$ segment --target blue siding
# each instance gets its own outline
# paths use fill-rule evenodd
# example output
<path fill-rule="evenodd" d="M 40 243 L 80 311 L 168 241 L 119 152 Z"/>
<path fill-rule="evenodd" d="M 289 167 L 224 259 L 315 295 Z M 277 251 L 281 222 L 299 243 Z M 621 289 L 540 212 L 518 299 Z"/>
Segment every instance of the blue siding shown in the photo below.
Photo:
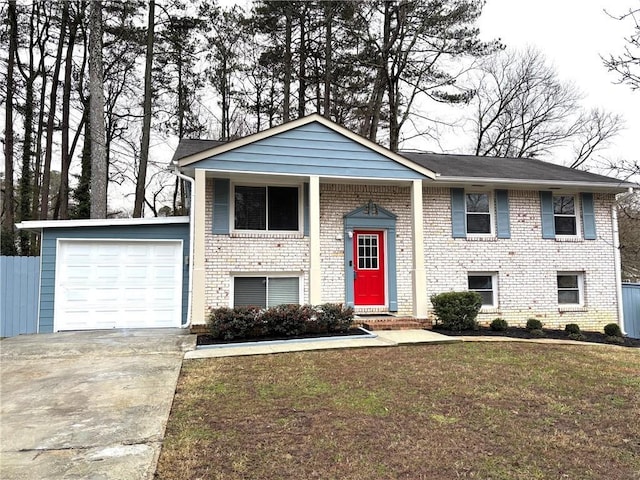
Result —
<path fill-rule="evenodd" d="M 366 147 L 342 135 L 319 123 L 312 123 L 254 142 L 194 163 L 190 167 L 218 170 L 244 172 L 286 173 L 290 174 L 380 178 L 391 179 L 421 179 L 425 177 L 417 172 Z"/>
<path fill-rule="evenodd" d="M 40 261 L 40 257 L 8 257 L 2 256 L 0 260 L 0 337 L 9 337 L 24 334 L 36 333 L 37 329 Z"/>
<path fill-rule="evenodd" d="M 640 284 L 623 284 L 622 289 L 624 320 L 625 330 L 629 337 L 640 338 Z"/>
<path fill-rule="evenodd" d="M 40 309 L 39 332 L 44 333 L 53 332 L 53 319 L 54 315 L 56 250 L 57 239 L 133 239 L 164 240 L 183 240 L 183 258 L 187 258 L 189 254 L 189 225 L 185 224 L 147 225 L 57 228 L 43 229 L 42 238 L 42 265 L 40 295 Z M 182 324 L 186 323 L 187 319 L 189 273 L 189 266 L 187 262 L 183 263 Z"/>

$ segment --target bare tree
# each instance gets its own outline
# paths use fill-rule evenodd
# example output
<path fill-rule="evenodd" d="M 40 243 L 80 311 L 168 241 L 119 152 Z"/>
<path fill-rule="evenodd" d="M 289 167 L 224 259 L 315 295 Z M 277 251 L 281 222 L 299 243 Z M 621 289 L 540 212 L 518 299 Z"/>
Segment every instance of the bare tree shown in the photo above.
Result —
<path fill-rule="evenodd" d="M 636 281 L 640 280 L 640 194 L 636 193 L 632 193 L 621 196 L 618 201 L 618 212 L 620 248 L 621 253 L 622 273 L 623 279 L 632 281 Z"/>
<path fill-rule="evenodd" d="M 625 38 L 626 44 L 622 53 L 616 55 L 610 54 L 608 58 L 602 57 L 603 62 L 609 71 L 615 72 L 618 76 L 618 83 L 624 83 L 629 85 L 633 91 L 640 89 L 640 8 L 630 9 L 627 13 L 617 16 L 612 17 L 618 20 L 623 21 L 629 20 L 633 22 L 634 27 L 632 34 Z"/>
<path fill-rule="evenodd" d="M 105 102 L 103 86 L 102 37 L 102 15 L 101 0 L 91 0 L 89 27 L 89 66 L 90 78 L 89 82 L 90 98 L 91 171 L 91 218 L 106 218 L 107 208 L 107 162 L 105 144 L 105 132 L 104 109 Z"/>
<path fill-rule="evenodd" d="M 539 51 L 529 49 L 521 52 L 517 51 L 504 52 L 482 63 L 476 88 L 475 111 L 473 122 L 475 131 L 474 150 L 475 155 L 533 158 L 548 154 L 558 147 L 573 147 L 574 155 L 569 165 L 574 168 L 582 165 L 607 144 L 609 140 L 619 132 L 622 122 L 619 116 L 599 110 L 585 111 L 580 104 L 582 96 L 574 85 L 560 80 L 555 70 Z"/>

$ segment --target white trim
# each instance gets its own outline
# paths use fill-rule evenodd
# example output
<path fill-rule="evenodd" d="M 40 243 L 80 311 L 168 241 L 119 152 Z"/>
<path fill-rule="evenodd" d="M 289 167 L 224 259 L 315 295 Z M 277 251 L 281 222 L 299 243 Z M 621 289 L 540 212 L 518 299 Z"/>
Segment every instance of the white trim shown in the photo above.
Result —
<path fill-rule="evenodd" d="M 618 323 L 620 326 L 622 333 L 626 335 L 623 305 L 621 255 L 620 251 L 619 232 L 617 208 L 615 204 L 612 207 L 612 243 L 614 251 L 614 269 L 615 273 L 617 305 Z"/>
<path fill-rule="evenodd" d="M 229 308 L 234 308 L 234 280 L 236 277 L 241 278 L 258 278 L 262 277 L 266 278 L 268 283 L 268 278 L 298 278 L 299 282 L 298 301 L 299 305 L 305 305 L 304 296 L 304 272 L 256 272 L 257 271 L 249 272 L 237 272 L 233 271 L 229 273 Z M 265 301 L 268 301 L 268 292 L 265 292 L 267 296 Z"/>
<path fill-rule="evenodd" d="M 468 192 L 465 188 L 464 194 L 465 206 L 465 230 L 467 238 L 492 238 L 496 237 L 495 221 L 495 216 L 496 206 L 493 191 L 475 190 L 469 190 Z M 475 215 L 484 215 L 489 214 L 490 218 L 490 232 L 484 233 L 474 233 L 468 231 L 468 214 Z M 467 212 L 467 195 L 477 195 L 479 194 L 483 194 L 487 195 L 488 207 L 488 212 Z"/>
<path fill-rule="evenodd" d="M 34 230 L 40 231 L 45 228 L 61 228 L 92 227 L 115 226 L 128 226 L 147 225 L 170 224 L 180 224 L 189 223 L 189 216 L 177 216 L 175 217 L 161 217 L 139 218 L 91 219 L 69 220 L 46 220 L 24 221 L 16 225 L 17 229 Z"/>
<path fill-rule="evenodd" d="M 576 193 L 570 193 L 559 191 L 552 193 L 552 203 L 554 210 L 554 232 L 555 230 L 555 217 L 564 217 L 568 218 L 573 217 L 575 220 L 576 233 L 573 235 L 566 235 L 555 233 L 556 240 L 561 241 L 579 240 L 583 240 L 581 224 L 582 214 L 581 216 L 582 209 L 581 200 L 581 196 Z M 573 197 L 574 209 L 574 215 L 562 214 L 555 214 L 555 203 L 554 198 L 562 196 L 567 197 Z"/>
<path fill-rule="evenodd" d="M 562 310 L 574 307 L 585 307 L 584 277 L 585 274 L 584 271 L 556 271 L 556 300 L 559 310 L 563 311 Z M 559 301 L 558 294 L 560 290 L 557 283 L 557 276 L 577 276 L 577 285 L 579 297 L 579 303 L 560 303 Z M 574 290 L 566 288 L 562 290 Z"/>
<path fill-rule="evenodd" d="M 231 235 L 236 234 L 246 234 L 263 235 L 278 234 L 304 234 L 304 187 L 303 183 L 293 183 L 289 184 L 283 183 L 241 182 L 231 181 L 230 186 L 229 231 Z M 235 226 L 235 189 L 237 186 L 256 187 L 265 187 L 265 198 L 267 203 L 265 205 L 265 216 L 266 222 L 264 230 L 237 229 Z M 268 228 L 269 224 L 268 211 L 268 187 L 297 187 L 298 191 L 298 230 L 271 230 Z"/>
<path fill-rule="evenodd" d="M 180 262 L 178 270 L 179 274 L 176 279 L 176 283 L 174 287 L 178 288 L 179 293 L 178 297 L 179 301 L 178 310 L 178 325 L 181 326 L 183 322 L 182 315 L 182 304 L 184 281 L 183 269 L 184 255 L 184 241 L 181 239 L 170 239 L 116 238 L 112 239 L 106 238 L 65 238 L 61 237 L 56 239 L 56 249 L 55 276 L 53 284 L 53 300 L 54 304 L 52 324 L 53 332 L 58 332 L 60 312 L 60 305 L 57 299 L 57 291 L 59 286 L 61 265 L 60 252 L 61 243 L 69 244 L 80 243 L 150 243 L 158 244 L 161 243 L 170 243 L 179 246 L 179 254 Z M 117 326 L 114 328 L 126 328 L 128 327 Z"/>
<path fill-rule="evenodd" d="M 424 167 L 365 138 L 360 136 L 341 126 L 325 118 L 318 114 L 312 114 L 293 121 L 268 129 L 246 137 L 211 148 L 183 158 L 177 161 L 180 167 L 185 167 L 196 162 L 258 141 L 314 122 L 318 122 L 328 128 L 373 151 L 429 178 L 436 178 L 436 173 Z"/>

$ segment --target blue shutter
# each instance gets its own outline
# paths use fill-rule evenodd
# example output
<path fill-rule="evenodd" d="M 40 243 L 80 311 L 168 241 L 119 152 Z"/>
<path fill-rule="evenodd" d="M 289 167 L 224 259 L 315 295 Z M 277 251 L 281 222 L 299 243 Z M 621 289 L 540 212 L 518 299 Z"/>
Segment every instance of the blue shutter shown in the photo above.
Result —
<path fill-rule="evenodd" d="M 509 207 L 508 190 L 496 190 L 495 195 L 496 195 L 497 229 L 497 237 L 506 239 L 510 238 L 510 228 Z"/>
<path fill-rule="evenodd" d="M 597 238 L 596 231 L 594 207 L 593 193 L 581 193 L 582 213 L 583 229 L 584 239 L 589 240 L 594 240 Z"/>
<path fill-rule="evenodd" d="M 230 179 L 214 179 L 213 213 L 212 230 L 212 234 L 229 234 L 230 198 Z"/>
<path fill-rule="evenodd" d="M 309 227 L 310 217 L 309 202 L 310 198 L 309 189 L 309 183 L 304 183 L 303 190 L 303 230 L 304 236 L 309 236 Z"/>
<path fill-rule="evenodd" d="M 464 189 L 458 188 L 451 188 L 451 211 L 452 215 L 451 219 L 452 223 L 452 234 L 453 238 L 466 238 L 466 219 L 465 196 Z"/>
<path fill-rule="evenodd" d="M 553 197 L 552 192 L 544 191 L 540 191 L 541 209 L 542 238 L 547 239 L 551 239 L 555 238 L 555 227 L 554 214 Z"/>

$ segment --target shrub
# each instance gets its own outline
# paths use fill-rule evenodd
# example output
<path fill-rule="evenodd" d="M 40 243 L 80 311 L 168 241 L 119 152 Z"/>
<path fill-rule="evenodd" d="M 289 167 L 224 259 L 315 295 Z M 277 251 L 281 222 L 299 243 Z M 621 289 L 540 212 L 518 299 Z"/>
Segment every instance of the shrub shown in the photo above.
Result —
<path fill-rule="evenodd" d="M 620 345 L 624 345 L 625 343 L 625 339 L 621 336 L 606 336 L 605 341 L 608 343 Z"/>
<path fill-rule="evenodd" d="M 269 308 L 263 312 L 262 317 L 267 333 L 267 334 L 277 336 L 293 336 L 302 334 L 308 331 L 313 331 L 317 330 L 317 324 L 312 319 L 315 313 L 311 307 L 307 305 L 302 306 L 295 304 L 284 304 Z"/>
<path fill-rule="evenodd" d="M 531 329 L 529 330 L 529 334 L 533 337 L 544 337 L 545 335 L 544 331 L 540 328 L 541 329 Z"/>
<path fill-rule="evenodd" d="M 342 304 L 336 304 L 326 303 L 315 308 L 318 326 L 320 331 L 333 332 L 346 332 L 352 327 L 354 311 L 352 307 L 348 307 L 344 308 Z"/>
<path fill-rule="evenodd" d="M 477 329 L 477 325 L 476 318 L 482 305 L 482 297 L 476 292 L 467 292 L 447 292 L 431 296 L 431 301 L 434 307 L 434 311 L 443 328 L 456 331 Z"/>
<path fill-rule="evenodd" d="M 261 317 L 261 312 L 259 307 L 238 307 L 232 308 L 223 308 L 212 309 L 208 322 L 210 332 L 213 337 L 228 340 L 233 340 L 237 338 L 247 338 L 263 335 L 263 325 Z"/>
<path fill-rule="evenodd" d="M 508 322 L 505 320 L 501 318 L 496 318 L 491 322 L 490 327 L 492 331 L 506 331 L 508 327 Z"/>
<path fill-rule="evenodd" d="M 542 324 L 540 320 L 533 318 L 529 318 L 526 323 L 526 329 L 529 331 L 538 330 L 542 331 Z"/>
<path fill-rule="evenodd" d="M 581 332 L 580 328 L 578 324 L 572 323 L 573 324 L 569 324 L 565 325 L 565 333 L 572 335 L 572 334 L 577 335 L 581 333 Z"/>
<path fill-rule="evenodd" d="M 614 323 L 610 323 L 610 324 L 605 325 L 604 330 L 605 335 L 609 337 L 622 337 L 622 333 L 620 328 L 618 324 Z"/>

